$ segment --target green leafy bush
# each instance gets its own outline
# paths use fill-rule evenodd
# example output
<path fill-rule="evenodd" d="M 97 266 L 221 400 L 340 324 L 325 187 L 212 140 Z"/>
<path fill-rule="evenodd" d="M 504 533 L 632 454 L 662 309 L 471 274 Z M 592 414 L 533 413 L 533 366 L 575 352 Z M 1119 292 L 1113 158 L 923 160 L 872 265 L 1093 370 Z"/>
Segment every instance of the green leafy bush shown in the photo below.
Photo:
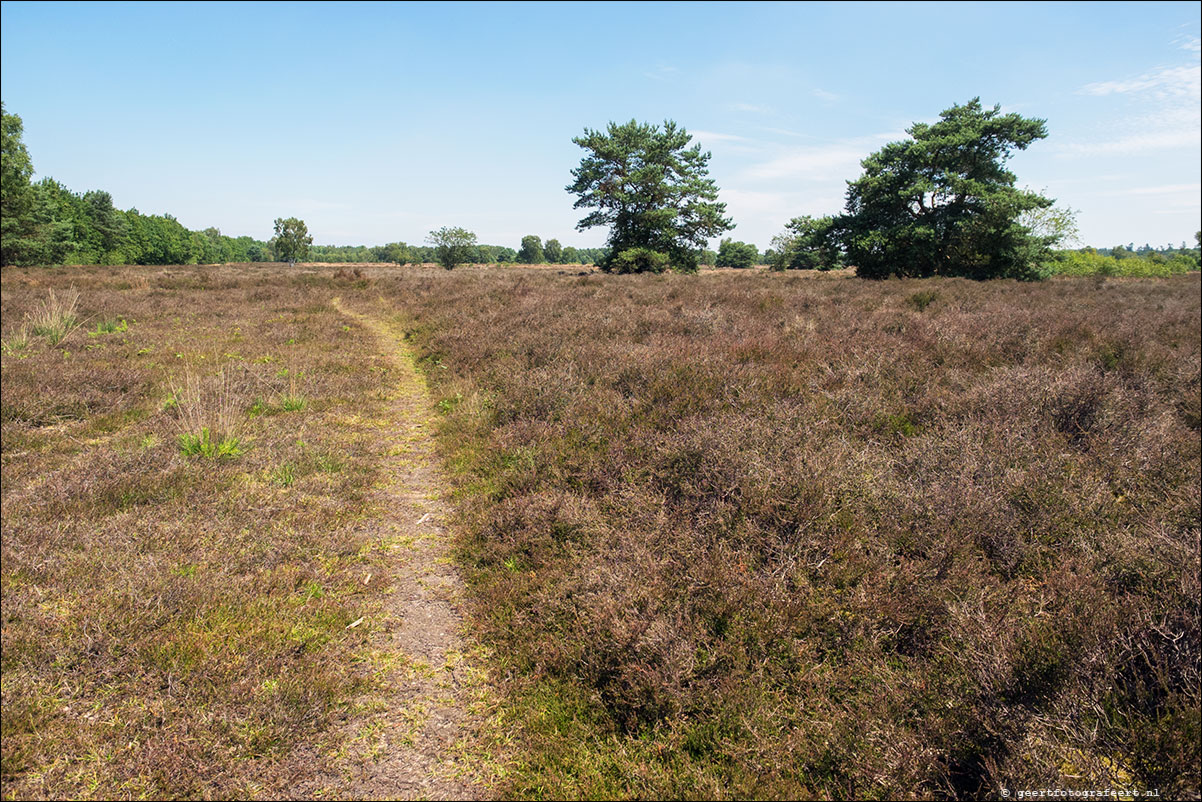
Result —
<path fill-rule="evenodd" d="M 241 442 L 237 437 L 229 436 L 214 436 L 208 427 L 204 427 L 197 433 L 182 432 L 178 437 L 179 450 L 182 456 L 198 456 L 213 459 L 232 459 L 240 456 L 245 452 Z"/>
<path fill-rule="evenodd" d="M 638 247 L 625 249 L 614 253 L 606 263 L 608 271 L 620 274 L 641 273 L 651 273 L 656 274 L 665 272 L 671 267 L 671 261 L 669 255 L 649 248 Z"/>

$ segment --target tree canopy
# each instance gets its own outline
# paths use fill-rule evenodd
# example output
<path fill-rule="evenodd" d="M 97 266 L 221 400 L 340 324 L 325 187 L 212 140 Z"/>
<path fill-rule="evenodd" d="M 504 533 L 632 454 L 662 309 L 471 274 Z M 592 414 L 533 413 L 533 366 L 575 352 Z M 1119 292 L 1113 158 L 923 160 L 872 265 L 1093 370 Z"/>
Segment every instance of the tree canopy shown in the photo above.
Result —
<path fill-rule="evenodd" d="M 718 267 L 743 268 L 751 268 L 756 264 L 759 254 L 757 247 L 753 244 L 735 241 L 729 238 L 721 239 L 714 263 Z"/>
<path fill-rule="evenodd" d="M 842 256 L 832 237 L 834 218 L 829 216 L 817 218 L 805 215 L 792 219 L 785 227 L 785 231 L 773 239 L 770 268 L 774 270 L 802 269 L 830 270 L 842 266 Z"/>
<path fill-rule="evenodd" d="M 274 222 L 274 237 L 271 243 L 279 259 L 286 261 L 291 265 L 306 256 L 313 240 L 312 236 L 308 234 L 307 228 L 304 222 L 297 218 L 277 218 Z"/>
<path fill-rule="evenodd" d="M 522 238 L 521 245 L 516 258 L 518 263 L 527 264 L 542 264 L 544 261 L 544 253 L 541 239 L 535 235 L 527 235 Z"/>
<path fill-rule="evenodd" d="M 694 272 L 707 240 L 733 228 L 732 220 L 725 216 L 725 204 L 717 201 L 718 187 L 708 176 L 707 166 L 711 153 L 702 151 L 699 143 L 690 147 L 691 136 L 673 121 L 665 121 L 663 127 L 631 121 L 625 124 L 609 123 L 606 132 L 589 129 L 572 141 L 587 151 L 578 168 L 571 170 L 575 181 L 565 189 L 579 196 L 573 208 L 593 210 L 577 224 L 577 231 L 599 226 L 609 226 L 608 254 L 598 263 L 602 270 L 617 272 L 661 271 L 669 267 L 686 272 Z"/>
<path fill-rule="evenodd" d="M 476 251 L 477 238 L 474 233 L 458 227 L 444 227 L 438 230 L 429 232 L 428 241 L 434 248 L 437 262 L 449 270 L 468 261 Z"/>
<path fill-rule="evenodd" d="M 33 172 L 31 158 L 22 140 L 23 122 L 19 116 L 7 113 L 0 101 L 0 227 L 0 263 L 7 265 L 22 262 L 23 250 L 27 248 L 29 214 L 32 197 L 30 181 Z"/>
<path fill-rule="evenodd" d="M 848 184 L 845 213 L 834 221 L 834 232 L 861 277 L 952 275 L 981 279 L 997 277 L 1038 278 L 1037 263 L 1052 244 L 1047 237 L 1038 237 L 1020 222 L 1023 214 L 1052 205 L 1053 201 L 1034 192 L 1015 188 L 1016 176 L 1004 167 L 1014 150 L 1024 150 L 1032 143 L 1047 136 L 1045 120 L 1000 113 L 1000 105 L 985 110 L 978 99 L 945 110 L 935 124 L 916 123 L 907 130 L 910 139 L 889 144 L 863 161 L 864 175 Z"/>

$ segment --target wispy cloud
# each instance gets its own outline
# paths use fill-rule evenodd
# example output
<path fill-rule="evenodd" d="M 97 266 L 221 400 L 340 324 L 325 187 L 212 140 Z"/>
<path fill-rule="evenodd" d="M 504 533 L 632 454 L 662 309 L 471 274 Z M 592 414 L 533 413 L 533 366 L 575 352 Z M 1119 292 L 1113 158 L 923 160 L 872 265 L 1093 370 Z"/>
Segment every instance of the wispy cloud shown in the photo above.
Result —
<path fill-rule="evenodd" d="M 795 145 L 781 148 L 775 157 L 747 169 L 746 174 L 749 178 L 764 179 L 804 178 L 814 180 L 852 178 L 858 173 L 860 162 L 883 143 L 901 138 L 905 135 L 897 132 L 890 132 L 844 140 L 820 145 Z"/>
<path fill-rule="evenodd" d="M 698 130 L 690 132 L 696 140 L 744 142 L 750 141 L 748 138 L 738 135 Z"/>
<path fill-rule="evenodd" d="M 812 95 L 824 101 L 831 102 L 838 100 L 840 96 L 834 93 L 828 92 L 819 88 L 812 89 Z"/>
<path fill-rule="evenodd" d="M 1065 143 L 1058 146 L 1059 151 L 1067 155 L 1082 156 L 1107 155 L 1127 155 L 1167 149 L 1197 147 L 1202 144 L 1202 132 L 1196 129 L 1192 130 L 1183 129 L 1158 132 L 1126 135 L 1107 141 L 1084 143 Z"/>
<path fill-rule="evenodd" d="M 1114 122 L 1113 133 L 1108 137 L 1093 141 L 1065 143 L 1053 147 L 1065 156 L 1131 155 L 1170 149 L 1198 148 L 1202 141 L 1202 68 L 1197 56 L 1202 50 L 1196 37 L 1190 36 L 1179 48 L 1195 54 L 1188 60 L 1194 63 L 1163 67 L 1132 77 L 1089 83 L 1079 90 L 1080 94 L 1101 98 L 1112 104 L 1122 98 L 1124 104 L 1114 109 L 1110 117 Z"/>
<path fill-rule="evenodd" d="M 1179 98 L 1189 98 L 1198 99 L 1202 94 L 1202 65 L 1165 67 L 1158 71 L 1142 75 L 1135 78 L 1091 83 L 1082 88 L 1081 93 L 1098 96 L 1149 92 L 1155 97 L 1164 99 Z"/>
<path fill-rule="evenodd" d="M 276 198 L 254 201 L 253 205 L 261 207 L 284 208 L 291 213 L 318 213 L 327 211 L 347 209 L 351 208 L 350 204 L 343 202 L 338 202 L 319 199 L 289 197 L 284 200 Z"/>
<path fill-rule="evenodd" d="M 1177 213 L 1202 207 L 1202 184 L 1193 183 L 1140 187 L 1135 187 L 1098 193 L 1103 197 L 1112 197 L 1129 198 L 1131 203 L 1143 206 L 1154 205 L 1160 208 L 1149 211 L 1156 213 Z"/>
<path fill-rule="evenodd" d="M 1138 187 L 1120 190 L 1110 191 L 1102 194 L 1114 196 L 1136 195 L 1136 196 L 1181 194 L 1186 193 L 1196 196 L 1202 195 L 1202 184 L 1197 183 L 1177 184 L 1146 187 Z"/>
<path fill-rule="evenodd" d="M 737 220 L 755 221 L 762 231 L 765 223 L 780 230 L 791 218 L 805 214 L 817 216 L 839 212 L 843 205 L 843 197 L 837 194 L 811 196 L 795 191 L 765 191 L 722 189 L 719 199 L 727 204 L 727 212 Z M 760 247 L 767 247 L 767 238 L 778 232 L 771 234 L 760 234 Z"/>
<path fill-rule="evenodd" d="M 793 137 L 811 137 L 813 136 L 790 130 L 774 127 L 766 127 L 766 126 L 761 129 L 767 132 Z"/>
<path fill-rule="evenodd" d="M 673 79 L 680 71 L 676 66 L 660 64 L 653 70 L 643 72 L 644 76 L 653 80 L 662 81 Z"/>

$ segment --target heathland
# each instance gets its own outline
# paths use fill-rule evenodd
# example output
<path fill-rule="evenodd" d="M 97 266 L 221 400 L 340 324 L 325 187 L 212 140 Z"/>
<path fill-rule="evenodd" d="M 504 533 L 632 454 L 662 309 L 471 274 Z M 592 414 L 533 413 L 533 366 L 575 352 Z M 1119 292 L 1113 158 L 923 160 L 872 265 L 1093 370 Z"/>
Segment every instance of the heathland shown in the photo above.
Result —
<path fill-rule="evenodd" d="M 387 605 L 392 537 L 384 527 L 391 454 L 380 449 L 396 380 L 362 314 L 403 332 L 425 378 L 453 516 L 448 527 L 489 686 L 486 727 L 456 750 L 464 771 L 504 798 L 629 798 L 984 797 L 1010 788 L 1155 788 L 1165 797 L 1197 795 L 1200 768 L 1200 381 L 1202 296 L 1198 274 L 1152 279 L 1063 278 L 1037 283 L 951 279 L 863 281 L 835 274 L 716 271 L 693 275 L 609 275 L 575 270 L 364 268 L 359 276 L 330 268 L 230 267 L 4 268 L 2 289 L 3 777 L 5 797 L 283 796 L 321 771 L 334 778 L 379 762 L 378 707 L 414 667 L 372 638 Z"/>

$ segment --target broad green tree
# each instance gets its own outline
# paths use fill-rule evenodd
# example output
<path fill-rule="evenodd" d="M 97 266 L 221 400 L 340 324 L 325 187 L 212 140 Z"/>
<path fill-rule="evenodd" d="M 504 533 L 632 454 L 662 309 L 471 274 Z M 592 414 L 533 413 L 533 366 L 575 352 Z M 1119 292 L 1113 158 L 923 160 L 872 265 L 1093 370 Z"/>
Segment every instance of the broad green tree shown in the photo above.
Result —
<path fill-rule="evenodd" d="M 1001 113 L 999 105 L 985 110 L 978 99 L 943 110 L 937 123 L 916 123 L 907 130 L 911 138 L 889 144 L 863 161 L 864 175 L 849 184 L 845 212 L 834 221 L 834 233 L 860 277 L 951 275 L 980 279 L 1003 277 L 1034 279 L 1051 242 L 1032 233 L 1021 221 L 1023 215 L 1052 205 L 1053 201 L 1034 192 L 1015 188 L 1016 176 L 1004 167 L 1012 153 L 1048 136 L 1044 120 Z"/>
<path fill-rule="evenodd" d="M 523 264 L 540 264 L 544 263 L 544 254 L 541 240 L 538 236 L 532 235 L 527 235 L 522 238 L 521 245 L 517 255 L 517 262 Z"/>
<path fill-rule="evenodd" d="M 23 122 L 19 116 L 7 113 L 0 101 L 0 263 L 7 265 L 33 262 L 31 250 L 33 192 L 30 182 L 33 172 L 32 161 L 23 140 Z"/>
<path fill-rule="evenodd" d="M 274 237 L 270 242 L 279 260 L 288 262 L 290 266 L 306 256 L 314 238 L 309 235 L 305 224 L 302 220 L 295 218 L 277 218 L 274 222 Z"/>
<path fill-rule="evenodd" d="M 377 260 L 402 265 L 409 263 L 413 261 L 413 255 L 409 247 L 403 242 L 393 242 L 373 249 L 373 255 Z"/>
<path fill-rule="evenodd" d="M 829 216 L 816 218 L 807 215 L 794 218 L 785 227 L 785 231 L 773 239 L 769 267 L 774 270 L 802 269 L 830 270 L 842 266 L 842 256 L 832 236 L 834 218 Z"/>
<path fill-rule="evenodd" d="M 755 245 L 747 243 L 735 241 L 729 238 L 721 239 L 715 262 L 716 267 L 745 268 L 750 268 L 754 266 L 759 256 L 758 250 Z"/>
<path fill-rule="evenodd" d="M 690 146 L 691 136 L 673 121 L 665 121 L 663 127 L 631 121 L 625 124 L 609 123 L 606 132 L 588 129 L 572 141 L 587 151 L 578 169 L 571 170 L 575 181 L 565 189 L 578 196 L 573 208 L 593 210 L 576 225 L 580 231 L 599 226 L 609 227 L 608 249 L 597 265 L 607 272 L 661 271 L 670 267 L 683 272 L 694 272 L 707 240 L 733 228 L 732 220 L 725 216 L 725 204 L 717 201 L 718 187 L 708 176 L 709 152 L 703 152 L 699 143 Z"/>
<path fill-rule="evenodd" d="M 125 215 L 114 207 L 110 193 L 103 191 L 91 191 L 84 194 L 83 198 L 86 217 L 89 227 L 87 242 L 89 250 L 95 257 L 95 262 L 103 264 L 119 264 L 127 261 L 123 250 L 127 229 Z M 211 260 L 211 262 L 221 261 L 219 257 Z"/>
<path fill-rule="evenodd" d="M 462 228 L 454 227 L 444 227 L 438 230 L 430 232 L 426 241 L 433 247 L 436 261 L 448 270 L 467 262 L 476 251 L 477 239 L 475 234 Z"/>
<path fill-rule="evenodd" d="M 547 262 L 553 264 L 560 264 L 563 260 L 563 248 L 560 242 L 556 239 L 548 239 L 544 246 L 544 255 Z"/>

